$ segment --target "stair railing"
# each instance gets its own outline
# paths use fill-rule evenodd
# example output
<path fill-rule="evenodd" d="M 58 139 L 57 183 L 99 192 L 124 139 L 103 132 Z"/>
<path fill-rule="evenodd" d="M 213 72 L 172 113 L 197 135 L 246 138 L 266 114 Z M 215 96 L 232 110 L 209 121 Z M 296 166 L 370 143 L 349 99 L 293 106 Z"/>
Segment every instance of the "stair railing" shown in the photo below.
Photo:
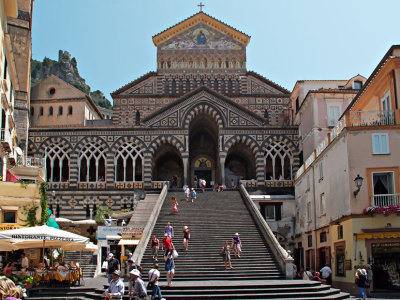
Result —
<path fill-rule="evenodd" d="M 293 279 L 293 265 L 294 259 L 290 255 L 279 243 L 268 224 L 263 217 L 256 205 L 251 199 L 246 189 L 243 184 L 240 184 L 240 191 L 244 200 L 260 230 L 264 238 L 267 242 L 279 265 L 281 270 L 285 275 L 286 279 Z"/>
<path fill-rule="evenodd" d="M 146 225 L 143 231 L 142 236 L 133 254 L 132 258 L 135 262 L 135 263 L 140 265 L 142 259 L 150 240 L 152 232 L 156 223 L 163 204 L 168 191 L 168 186 L 169 185 L 165 184 L 157 200 L 152 212 Z"/>

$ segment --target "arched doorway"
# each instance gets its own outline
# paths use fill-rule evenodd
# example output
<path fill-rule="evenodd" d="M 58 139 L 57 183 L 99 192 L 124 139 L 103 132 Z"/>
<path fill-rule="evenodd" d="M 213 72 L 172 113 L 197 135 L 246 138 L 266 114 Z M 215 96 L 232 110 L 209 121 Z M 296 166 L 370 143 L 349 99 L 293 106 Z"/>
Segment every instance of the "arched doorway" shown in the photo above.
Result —
<path fill-rule="evenodd" d="M 225 171 L 226 185 L 230 187 L 237 185 L 239 180 L 247 180 L 256 179 L 256 167 L 254 154 L 252 150 L 246 145 L 242 143 L 237 143 L 230 148 L 227 154 L 225 162 Z"/>
<path fill-rule="evenodd" d="M 190 176 L 189 185 L 193 187 L 193 181 L 196 175 L 198 179 L 205 179 L 207 183 L 207 187 L 211 186 L 212 182 L 218 182 L 220 178 L 219 153 L 218 148 L 218 127 L 216 122 L 213 118 L 206 114 L 200 114 L 192 120 L 189 129 L 189 156 Z"/>
<path fill-rule="evenodd" d="M 169 181 L 172 183 L 171 187 L 183 187 L 183 164 L 181 155 L 179 151 L 173 146 L 169 144 L 163 144 L 158 148 L 153 157 L 152 172 L 152 181 Z M 176 180 L 176 183 L 172 182 Z"/>

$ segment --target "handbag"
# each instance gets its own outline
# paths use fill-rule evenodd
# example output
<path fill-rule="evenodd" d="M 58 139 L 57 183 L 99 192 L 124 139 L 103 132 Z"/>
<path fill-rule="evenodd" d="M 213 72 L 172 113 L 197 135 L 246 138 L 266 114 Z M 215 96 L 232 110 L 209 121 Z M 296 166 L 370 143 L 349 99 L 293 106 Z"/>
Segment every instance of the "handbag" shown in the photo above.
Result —
<path fill-rule="evenodd" d="M 147 289 L 150 290 L 152 290 L 154 285 L 154 283 L 153 282 L 149 282 L 147 285 Z"/>
<path fill-rule="evenodd" d="M 179 256 L 178 252 L 175 250 L 173 250 L 172 256 L 175 258 Z"/>
<path fill-rule="evenodd" d="M 102 269 L 107 269 L 108 267 L 108 262 L 106 261 L 104 261 L 102 265 Z"/>

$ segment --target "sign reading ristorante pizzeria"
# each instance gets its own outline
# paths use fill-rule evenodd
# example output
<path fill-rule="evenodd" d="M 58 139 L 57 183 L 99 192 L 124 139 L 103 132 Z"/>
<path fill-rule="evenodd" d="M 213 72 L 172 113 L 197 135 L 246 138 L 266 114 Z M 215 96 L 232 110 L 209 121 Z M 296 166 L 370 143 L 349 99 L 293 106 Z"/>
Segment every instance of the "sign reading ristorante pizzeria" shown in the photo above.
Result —
<path fill-rule="evenodd" d="M 38 240 L 59 241 L 68 242 L 74 242 L 74 240 L 73 238 L 54 236 L 48 236 L 42 235 L 44 236 L 37 235 L 33 235 L 25 234 L 27 235 L 21 234 L 14 234 L 16 235 L 11 235 L 11 238 L 15 239 L 19 239 Z"/>

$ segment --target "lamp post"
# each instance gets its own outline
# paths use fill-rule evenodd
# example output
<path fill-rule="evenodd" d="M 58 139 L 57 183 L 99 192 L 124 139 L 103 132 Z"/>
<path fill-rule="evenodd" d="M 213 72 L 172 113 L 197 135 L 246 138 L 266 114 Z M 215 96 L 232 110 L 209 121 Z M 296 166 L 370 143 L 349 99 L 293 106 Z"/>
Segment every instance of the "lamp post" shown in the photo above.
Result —
<path fill-rule="evenodd" d="M 357 190 L 353 192 L 354 196 L 356 197 L 359 192 L 363 182 L 363 178 L 358 174 L 356 178 L 354 180 L 355 184 L 357 188 Z"/>

